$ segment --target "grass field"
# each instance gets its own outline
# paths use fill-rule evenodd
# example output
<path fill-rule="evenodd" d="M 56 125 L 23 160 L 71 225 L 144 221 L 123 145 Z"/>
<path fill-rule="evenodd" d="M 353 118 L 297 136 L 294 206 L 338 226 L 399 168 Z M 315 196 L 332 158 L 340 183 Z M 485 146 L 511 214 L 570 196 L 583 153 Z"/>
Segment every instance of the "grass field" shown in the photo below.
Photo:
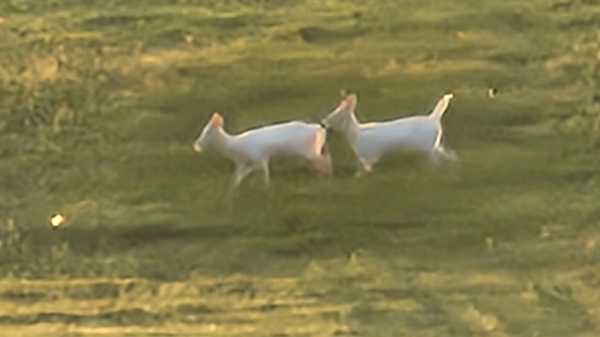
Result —
<path fill-rule="evenodd" d="M 598 140 L 600 124 L 597 90 L 600 3 L 592 0 L 473 1 L 209 0 L 50 1 L 8 0 L 0 2 L 0 331 L 7 336 L 461 336 L 588 337 L 600 335 L 600 168 Z M 379 120 L 429 112 L 440 95 L 451 90 L 456 97 L 444 118 L 446 145 L 456 151 L 461 160 L 437 168 L 408 153 L 385 159 L 371 176 L 354 179 L 355 161 L 340 134 L 330 135 L 335 171 L 333 178 L 317 177 L 304 163 L 276 159 L 272 165 L 272 186 L 265 190 L 260 175 L 249 176 L 230 203 L 223 199 L 234 167 L 217 155 L 193 153 L 192 144 L 213 111 L 222 112 L 229 132 L 291 119 L 318 121 L 338 103 L 342 88 L 359 93 L 359 120 Z M 69 223 L 53 232 L 46 223 L 52 212 L 64 213 Z M 488 88 L 498 88 L 497 97 L 488 98 Z"/>

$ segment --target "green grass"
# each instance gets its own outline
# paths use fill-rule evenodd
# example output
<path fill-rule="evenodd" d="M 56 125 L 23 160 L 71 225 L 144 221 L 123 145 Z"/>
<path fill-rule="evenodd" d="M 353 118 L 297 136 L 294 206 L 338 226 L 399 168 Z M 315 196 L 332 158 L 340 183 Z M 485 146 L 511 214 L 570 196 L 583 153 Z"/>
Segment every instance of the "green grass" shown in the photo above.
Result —
<path fill-rule="evenodd" d="M 598 263 L 600 248 L 598 173 L 594 95 L 595 20 L 600 8 L 589 1 L 554 3 L 546 1 L 309 1 L 119 1 L 9 0 L 0 6 L 0 329 L 18 335 L 145 336 L 149 335 L 294 336 L 593 336 L 598 334 Z M 230 132 L 290 119 L 319 120 L 337 104 L 341 88 L 359 93 L 359 120 L 380 120 L 428 112 L 441 94 L 450 90 L 457 95 L 444 119 L 446 144 L 457 152 L 461 161 L 434 168 L 421 158 L 407 154 L 386 158 L 371 176 L 356 179 L 354 156 L 339 133 L 330 135 L 336 175 L 320 179 L 302 163 L 276 158 L 272 165 L 272 187 L 265 189 L 259 175 L 249 176 L 230 203 L 223 198 L 234 168 L 216 154 L 195 154 L 190 146 L 213 111 L 220 111 Z M 70 220 L 64 228 L 51 232 L 46 219 L 54 212 L 61 212 Z M 491 86 L 500 90 L 495 100 L 486 95 Z"/>

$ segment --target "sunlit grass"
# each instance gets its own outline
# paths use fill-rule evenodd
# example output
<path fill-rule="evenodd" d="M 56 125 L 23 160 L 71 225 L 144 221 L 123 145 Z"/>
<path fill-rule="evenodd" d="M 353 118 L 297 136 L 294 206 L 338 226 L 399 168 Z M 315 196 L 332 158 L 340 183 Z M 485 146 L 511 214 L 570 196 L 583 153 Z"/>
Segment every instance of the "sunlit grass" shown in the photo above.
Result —
<path fill-rule="evenodd" d="M 466 1 L 447 3 L 432 1 L 185 1 L 95 1 L 84 4 L 68 0 L 46 2 L 18 0 L 0 3 L 0 275 L 0 330 L 15 336 L 88 335 L 353 336 L 593 336 L 597 329 L 599 233 L 598 228 L 598 168 L 590 105 L 592 90 L 579 72 L 589 61 L 572 53 L 575 41 L 589 30 L 599 7 L 584 1 L 561 5 L 540 1 Z M 335 173 L 331 178 L 318 177 L 303 163 L 276 158 L 272 166 L 272 186 L 266 190 L 259 175 L 250 176 L 229 202 L 224 196 L 234 167 L 214 154 L 194 154 L 190 145 L 214 110 L 224 114 L 226 129 L 234 133 L 276 121 L 299 119 L 317 122 L 337 104 L 342 89 L 358 92 L 360 121 L 381 120 L 429 112 L 438 96 L 451 90 L 457 97 L 444 118 L 446 146 L 458 152 L 460 161 L 435 168 L 418 156 L 402 154 L 385 159 L 370 177 L 353 178 L 357 163 L 341 135 L 330 134 Z M 47 220 L 52 213 L 64 214 L 67 220 L 63 227 L 51 231 Z M 488 93 L 491 87 L 499 90 L 492 99 Z"/>

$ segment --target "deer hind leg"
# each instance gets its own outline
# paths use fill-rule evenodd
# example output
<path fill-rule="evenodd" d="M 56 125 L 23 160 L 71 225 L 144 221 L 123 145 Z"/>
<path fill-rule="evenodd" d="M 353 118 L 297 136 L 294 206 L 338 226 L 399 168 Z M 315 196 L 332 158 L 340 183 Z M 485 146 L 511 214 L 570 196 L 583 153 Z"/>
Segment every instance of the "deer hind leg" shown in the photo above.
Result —
<path fill-rule="evenodd" d="M 435 166 L 441 165 L 440 164 L 442 158 L 442 154 L 439 152 L 438 148 L 433 148 L 428 154 L 428 156 L 429 162 Z"/>
<path fill-rule="evenodd" d="M 455 161 L 458 159 L 456 154 L 454 151 L 445 149 L 443 146 L 440 145 L 435 147 L 429 152 L 428 156 L 430 160 L 430 162 L 437 166 L 438 165 L 443 161 L 441 160 L 450 161 Z"/>
<path fill-rule="evenodd" d="M 442 159 L 450 161 L 457 161 L 457 156 L 454 151 L 445 149 L 442 144 L 442 140 L 443 130 L 440 128 L 437 134 L 432 151 L 431 150 L 430 156 L 431 160 L 436 164 L 438 164 L 441 158 Z"/>
<path fill-rule="evenodd" d="M 457 157 L 456 152 L 450 149 L 447 149 L 440 145 L 440 146 L 437 147 L 437 151 L 439 152 L 440 156 L 447 160 L 451 161 L 455 161 L 458 160 L 458 155 Z"/>

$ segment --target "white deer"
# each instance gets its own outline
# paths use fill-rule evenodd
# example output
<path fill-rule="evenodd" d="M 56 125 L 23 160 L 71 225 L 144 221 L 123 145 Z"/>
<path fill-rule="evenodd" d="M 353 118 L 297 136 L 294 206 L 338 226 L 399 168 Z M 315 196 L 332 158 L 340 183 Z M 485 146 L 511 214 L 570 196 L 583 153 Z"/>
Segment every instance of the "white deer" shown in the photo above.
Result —
<path fill-rule="evenodd" d="M 309 161 L 316 170 L 325 175 L 330 175 L 332 171 L 331 160 L 325 146 L 327 133 L 325 128 L 318 124 L 310 124 L 298 121 L 294 121 L 272 125 L 254 129 L 235 135 L 227 133 L 223 128 L 224 122 L 223 117 L 218 113 L 214 113 L 200 135 L 193 144 L 194 150 L 198 152 L 204 150 L 216 152 L 233 161 L 236 167 L 230 191 L 234 190 L 248 174 L 257 169 L 262 169 L 264 176 L 264 181 L 267 187 L 270 183 L 269 160 L 273 155 L 289 155 L 303 158 Z"/>
<path fill-rule="evenodd" d="M 447 159 L 452 160 L 457 159 L 455 155 L 445 150 L 441 143 L 442 135 L 442 128 L 441 119 L 448 106 L 454 94 L 446 94 L 438 101 L 433 111 L 427 116 L 413 116 L 390 121 L 366 123 L 360 123 L 355 116 L 355 111 L 357 103 L 357 98 L 355 94 L 350 94 L 344 98 L 334 111 L 322 120 L 322 124 L 344 134 L 358 159 L 360 169 L 356 174 L 370 173 L 374 165 L 387 153 L 400 150 L 410 150 L 425 153 L 434 163 L 438 163 L 440 159 Z"/>

